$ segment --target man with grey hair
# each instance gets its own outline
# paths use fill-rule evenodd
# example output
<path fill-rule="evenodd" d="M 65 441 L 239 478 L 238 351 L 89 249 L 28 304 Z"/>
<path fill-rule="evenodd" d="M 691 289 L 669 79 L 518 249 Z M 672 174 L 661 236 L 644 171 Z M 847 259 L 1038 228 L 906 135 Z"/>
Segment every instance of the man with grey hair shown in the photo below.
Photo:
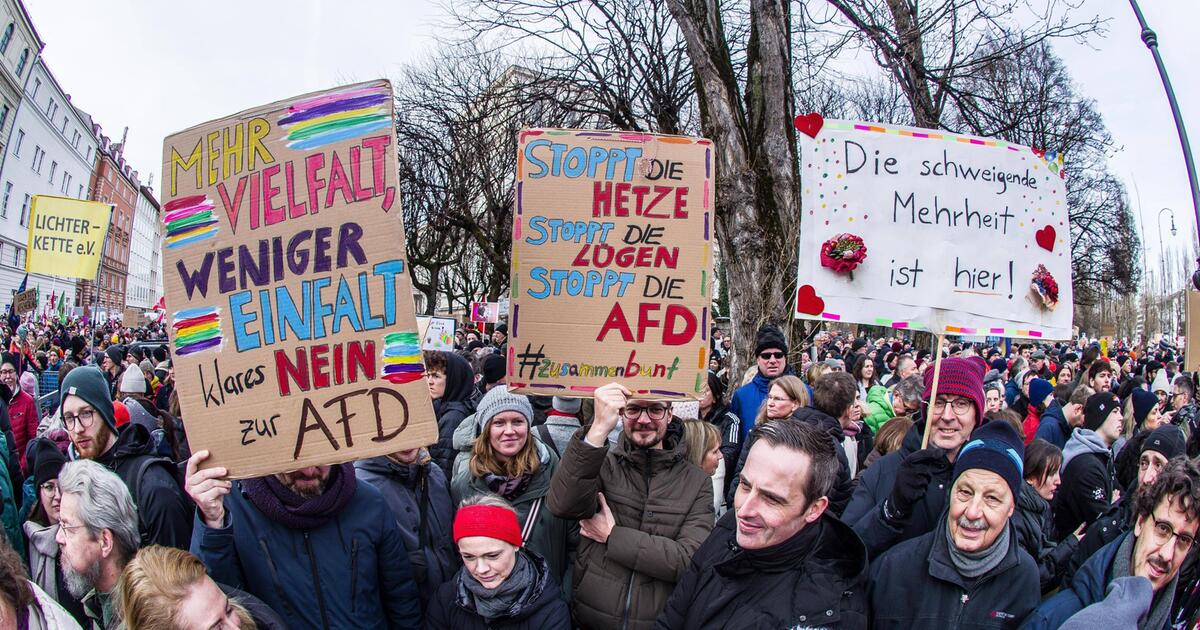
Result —
<path fill-rule="evenodd" d="M 66 464 L 59 475 L 60 511 L 60 525 L 56 538 L 60 551 L 60 562 L 67 589 L 74 596 L 81 599 L 86 614 L 97 628 L 110 629 L 119 626 L 120 618 L 114 611 L 111 595 L 125 566 L 136 555 L 140 541 L 136 510 L 128 489 L 122 480 L 103 466 L 91 460 L 78 460 Z"/>

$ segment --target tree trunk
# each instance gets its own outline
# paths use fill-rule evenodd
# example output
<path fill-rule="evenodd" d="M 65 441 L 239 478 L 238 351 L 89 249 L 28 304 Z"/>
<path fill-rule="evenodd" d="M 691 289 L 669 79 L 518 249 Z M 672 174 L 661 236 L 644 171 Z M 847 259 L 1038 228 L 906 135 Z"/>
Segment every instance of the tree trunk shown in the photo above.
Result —
<path fill-rule="evenodd" d="M 740 96 L 717 0 L 669 0 L 669 8 L 686 41 L 697 83 L 703 133 L 714 142 L 717 232 L 728 282 L 730 313 L 736 353 L 731 369 L 735 384 L 743 367 L 750 364 L 757 330 L 765 322 L 776 322 L 787 332 L 792 315 L 790 287 L 794 286 L 795 263 L 799 231 L 799 196 L 793 116 L 794 102 L 790 80 L 790 16 L 787 3 L 776 0 L 752 0 L 750 7 L 751 33 L 748 41 L 746 94 Z"/>

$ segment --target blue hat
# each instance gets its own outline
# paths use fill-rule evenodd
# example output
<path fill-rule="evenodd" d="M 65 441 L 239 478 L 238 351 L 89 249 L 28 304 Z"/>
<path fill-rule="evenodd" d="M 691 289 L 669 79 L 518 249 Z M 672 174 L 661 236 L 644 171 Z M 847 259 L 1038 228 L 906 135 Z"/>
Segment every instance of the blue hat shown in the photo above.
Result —
<path fill-rule="evenodd" d="M 1134 418 L 1137 425 L 1141 425 L 1146 419 L 1151 411 L 1159 402 L 1157 395 L 1154 394 L 1141 388 L 1135 388 L 1132 393 L 1132 403 L 1134 414 Z"/>
<path fill-rule="evenodd" d="M 1011 425 L 1006 422 L 988 422 L 975 431 L 969 441 L 960 449 L 953 471 L 953 481 L 968 469 L 984 469 L 995 473 L 1005 480 L 1012 492 L 1014 503 L 1019 496 L 1023 482 L 1023 461 L 1024 453 L 1023 442 Z"/>
<path fill-rule="evenodd" d="M 1035 405 L 1041 403 L 1049 396 L 1053 394 L 1054 386 L 1047 380 L 1039 378 L 1035 378 L 1030 382 L 1029 389 L 1029 395 L 1030 403 Z"/>

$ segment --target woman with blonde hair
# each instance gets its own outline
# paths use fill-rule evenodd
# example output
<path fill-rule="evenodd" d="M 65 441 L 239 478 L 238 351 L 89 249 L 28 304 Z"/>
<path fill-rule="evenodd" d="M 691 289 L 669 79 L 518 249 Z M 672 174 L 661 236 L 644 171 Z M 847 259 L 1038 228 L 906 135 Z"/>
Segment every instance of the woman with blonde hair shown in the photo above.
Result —
<path fill-rule="evenodd" d="M 533 410 L 527 396 L 509 393 L 505 387 L 496 387 L 489 391 L 479 403 L 474 418 L 480 433 L 472 444 L 470 454 L 461 454 L 456 460 L 451 485 L 451 496 L 455 503 L 482 493 L 497 495 L 513 505 L 521 526 L 522 538 L 530 548 L 546 559 L 556 582 L 561 582 L 569 565 L 568 552 L 576 546 L 578 539 L 578 524 L 555 517 L 544 503 L 559 459 L 555 451 L 542 443 L 530 429 Z"/>
<path fill-rule="evenodd" d="M 174 548 L 154 545 L 144 548 L 125 566 L 114 593 L 117 608 L 126 630 L 198 630 L 225 629 L 252 630 L 260 626 L 245 606 L 228 594 L 208 576 L 204 564 L 190 553 Z M 258 601 L 253 607 L 260 613 L 263 628 L 283 628 L 282 622 L 265 605 Z M 238 597 L 250 597 L 239 592 Z"/>
<path fill-rule="evenodd" d="M 811 398 L 808 387 L 798 377 L 791 375 L 784 375 L 772 380 L 767 396 L 756 418 L 755 426 L 759 426 L 766 421 L 791 417 L 796 410 L 811 405 Z"/>
<path fill-rule="evenodd" d="M 711 423 L 700 420 L 686 420 L 683 422 L 684 436 L 687 447 L 686 457 L 691 463 L 704 470 L 713 480 L 715 517 L 719 519 L 726 509 L 724 495 L 725 461 L 721 449 L 722 445 L 720 431 Z"/>

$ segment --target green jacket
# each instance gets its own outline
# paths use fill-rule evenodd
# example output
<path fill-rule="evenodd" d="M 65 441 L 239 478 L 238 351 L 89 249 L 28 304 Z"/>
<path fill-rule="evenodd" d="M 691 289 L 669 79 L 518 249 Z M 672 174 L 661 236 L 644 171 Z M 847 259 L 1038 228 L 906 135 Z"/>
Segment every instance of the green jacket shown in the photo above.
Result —
<path fill-rule="evenodd" d="M 877 434 L 880 428 L 895 415 L 887 388 L 879 384 L 868 389 L 866 404 L 865 422 L 871 428 L 872 432 Z"/>
<path fill-rule="evenodd" d="M 5 436 L 0 433 L 0 520 L 11 547 L 16 550 L 23 560 L 27 561 L 26 547 L 22 531 L 22 526 L 18 516 L 18 510 L 11 478 L 8 471 L 8 460 L 9 451 Z"/>

